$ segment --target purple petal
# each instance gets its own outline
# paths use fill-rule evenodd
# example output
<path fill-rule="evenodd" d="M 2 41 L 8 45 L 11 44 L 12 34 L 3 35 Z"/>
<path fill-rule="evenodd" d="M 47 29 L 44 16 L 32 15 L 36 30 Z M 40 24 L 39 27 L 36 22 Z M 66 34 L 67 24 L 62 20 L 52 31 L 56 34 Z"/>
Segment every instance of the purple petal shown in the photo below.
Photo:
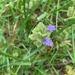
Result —
<path fill-rule="evenodd" d="M 52 40 L 48 39 L 50 38 L 46 38 L 43 40 L 43 44 L 48 46 L 52 46 L 53 44 Z"/>
<path fill-rule="evenodd" d="M 55 26 L 54 26 L 50 24 L 46 29 L 47 31 L 48 29 L 51 33 L 52 32 L 56 30 Z"/>

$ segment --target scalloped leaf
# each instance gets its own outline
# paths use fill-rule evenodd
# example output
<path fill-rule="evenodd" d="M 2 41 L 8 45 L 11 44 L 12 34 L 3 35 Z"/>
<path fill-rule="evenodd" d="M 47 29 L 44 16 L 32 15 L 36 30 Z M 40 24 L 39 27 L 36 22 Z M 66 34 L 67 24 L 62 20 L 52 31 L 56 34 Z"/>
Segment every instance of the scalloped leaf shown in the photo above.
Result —
<path fill-rule="evenodd" d="M 46 26 L 41 22 L 37 24 L 36 27 L 32 30 L 32 34 L 29 35 L 29 37 L 37 47 L 41 46 L 42 44 L 43 39 L 46 37 L 50 37 L 50 32 L 46 30 Z"/>

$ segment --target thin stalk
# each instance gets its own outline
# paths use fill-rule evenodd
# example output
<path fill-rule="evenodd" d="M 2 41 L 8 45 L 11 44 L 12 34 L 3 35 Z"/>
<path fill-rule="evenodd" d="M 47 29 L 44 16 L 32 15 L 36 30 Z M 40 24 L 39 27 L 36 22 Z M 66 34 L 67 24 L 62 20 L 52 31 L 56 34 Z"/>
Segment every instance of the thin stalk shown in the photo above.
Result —
<path fill-rule="evenodd" d="M 55 68 L 52 63 L 51 65 L 53 69 L 56 74 L 57 75 L 59 75 L 59 73 Z"/>
<path fill-rule="evenodd" d="M 71 2 L 72 4 L 72 1 L 70 1 L 68 2 L 62 6 L 59 6 L 61 7 L 57 9 L 55 8 L 50 11 L 49 14 L 54 13 L 54 12 L 59 11 L 70 5 Z"/>
<path fill-rule="evenodd" d="M 56 14 L 56 29 L 57 31 L 58 21 L 58 17 L 59 11 L 57 11 Z M 58 0 L 57 7 L 58 10 L 59 8 L 59 0 Z"/>
<path fill-rule="evenodd" d="M 74 28 L 75 24 L 74 24 L 71 26 L 72 30 L 72 42 L 73 54 L 73 61 L 75 65 L 75 53 L 74 42 Z"/>
<path fill-rule="evenodd" d="M 52 0 L 48 0 L 48 6 L 46 12 L 49 12 L 51 3 L 52 3 Z"/>
<path fill-rule="evenodd" d="M 42 45 L 33 52 L 29 55 L 25 57 L 24 56 L 24 60 L 25 60 L 29 58 L 38 52 L 43 46 L 44 45 Z M 21 68 L 21 64 L 20 64 L 17 69 L 15 73 L 17 74 L 20 68 Z M 21 61 L 21 63 L 22 63 L 22 62 Z"/>
<path fill-rule="evenodd" d="M 56 32 L 56 34 L 51 38 L 53 39 L 57 36 L 62 32 L 64 32 L 62 31 L 71 26 L 72 26 L 73 23 L 74 25 L 75 21 L 75 17 L 74 19 L 68 20 L 65 24 L 63 28 L 59 29 L 60 30 Z"/>
<path fill-rule="evenodd" d="M 10 75 L 10 69 L 9 62 L 9 58 L 7 56 L 7 61 L 8 73 L 9 71 L 8 75 Z"/>
<path fill-rule="evenodd" d="M 26 11 L 25 4 L 26 2 L 27 1 L 23 0 L 24 12 L 24 20 L 26 18 L 26 14 L 25 9 Z"/>
<path fill-rule="evenodd" d="M 22 25 L 18 31 L 19 33 L 20 31 L 24 26 L 26 30 L 26 24 L 35 11 L 41 3 L 43 1 L 41 0 L 34 6 L 34 9 L 32 10 L 30 14 L 25 20 Z"/>

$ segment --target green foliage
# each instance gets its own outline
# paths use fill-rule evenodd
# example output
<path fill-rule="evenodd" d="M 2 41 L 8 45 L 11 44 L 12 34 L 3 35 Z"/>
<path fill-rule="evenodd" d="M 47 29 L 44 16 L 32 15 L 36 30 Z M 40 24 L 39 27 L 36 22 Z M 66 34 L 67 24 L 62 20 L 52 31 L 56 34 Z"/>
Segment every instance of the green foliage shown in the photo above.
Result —
<path fill-rule="evenodd" d="M 45 12 L 38 17 L 37 18 L 38 21 L 40 21 L 47 16 L 47 13 Z"/>
<path fill-rule="evenodd" d="M 25 6 L 27 8 L 31 9 L 32 8 L 35 3 L 36 5 L 37 0 L 31 0 L 27 2 L 29 2 L 30 3 L 26 3 Z"/>
<path fill-rule="evenodd" d="M 75 51 L 74 46 L 75 33 L 72 32 L 75 32 L 75 13 L 75 0 L 0 0 L 0 61 L 0 75 L 38 75 L 64 75 L 63 71 L 65 70 L 64 64 L 66 65 L 70 61 L 71 61 L 73 65 L 73 61 L 75 58 L 73 59 L 73 55 L 75 57 Z M 54 43 L 52 47 L 50 47 L 42 45 L 42 41 L 43 41 L 45 37 L 47 37 L 51 38 Z M 57 32 L 50 33 L 50 32 L 46 30 L 46 25 L 50 24 L 50 23 L 55 25 L 57 30 L 55 31 Z M 74 74 L 74 70 L 72 68 L 68 67 L 66 70 L 67 75 L 69 75 Z M 73 39 L 72 42 L 74 43 L 71 43 L 71 39 Z M 71 50 L 74 49 L 74 52 Z M 67 21 L 65 20 L 66 18 L 67 20 Z M 72 28 L 70 26 L 72 25 Z M 65 61 L 62 60 L 66 59 L 65 60 Z M 67 14 L 66 12 L 67 10 Z M 73 49 L 72 47 L 73 45 Z M 63 64 L 63 68 L 62 66 Z M 72 18 L 74 19 L 71 19 Z M 63 63 L 64 62 L 66 63 Z"/>
<path fill-rule="evenodd" d="M 29 3 L 25 3 L 25 7 L 30 9 L 34 7 L 35 4 L 39 1 L 41 0 L 36 1 L 38 0 L 31 0 L 29 1 L 27 2 Z M 42 0 L 42 2 L 47 2 L 47 0 Z"/>
<path fill-rule="evenodd" d="M 5 3 L 2 1 L 0 1 L 0 15 L 1 15 L 5 8 Z"/>
<path fill-rule="evenodd" d="M 6 60 L 4 56 L 0 55 L 0 60 L 1 60 L 0 62 L 0 66 L 5 63 Z"/>
<path fill-rule="evenodd" d="M 42 23 L 40 23 L 42 22 L 38 23 L 34 29 L 32 30 L 32 34 L 29 35 L 29 37 L 37 47 L 40 47 L 42 44 L 42 42 L 45 37 L 49 37 L 50 36 L 50 32 L 46 30 L 46 26 Z"/>
<path fill-rule="evenodd" d="M 1 29 L 0 31 L 0 46 L 1 46 L 6 43 L 6 41 L 3 35 L 3 31 Z"/>
<path fill-rule="evenodd" d="M 73 1 L 73 5 L 75 5 L 75 0 L 71 0 Z"/>
<path fill-rule="evenodd" d="M 75 1 L 73 0 L 72 1 L 72 5 L 68 7 L 67 16 L 70 17 L 75 17 L 75 9 L 74 11 L 75 7 Z"/>
<path fill-rule="evenodd" d="M 66 70 L 67 74 L 64 75 L 75 75 L 75 70 L 74 72 L 75 68 L 74 70 L 73 67 L 68 65 L 66 65 Z"/>
<path fill-rule="evenodd" d="M 68 8 L 67 15 L 69 17 L 74 17 L 75 15 L 75 9 L 74 11 L 75 7 L 73 6 L 72 6 Z"/>
<path fill-rule="evenodd" d="M 75 33 L 75 22 L 71 24 L 71 28 L 70 28 L 72 36 L 71 35 L 72 43 L 73 54 L 72 58 L 73 56 L 73 60 L 72 60 L 75 65 L 75 37 L 74 39 Z M 74 18 L 75 20 L 75 1 L 73 0 L 72 1 L 72 5 L 68 7 L 67 15 L 69 18 L 68 19 Z"/>

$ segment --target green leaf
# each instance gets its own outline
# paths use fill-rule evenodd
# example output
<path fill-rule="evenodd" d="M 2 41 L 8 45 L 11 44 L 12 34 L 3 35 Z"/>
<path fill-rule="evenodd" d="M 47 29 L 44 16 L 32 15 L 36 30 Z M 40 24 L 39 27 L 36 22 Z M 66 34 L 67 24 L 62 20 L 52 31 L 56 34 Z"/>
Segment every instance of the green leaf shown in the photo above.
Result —
<path fill-rule="evenodd" d="M 29 35 L 29 37 L 37 47 L 40 47 L 42 44 L 42 42 L 45 37 L 49 37 L 50 36 L 50 32 L 46 30 L 46 26 L 41 22 L 37 24 L 36 27 L 32 30 L 32 34 Z"/>

